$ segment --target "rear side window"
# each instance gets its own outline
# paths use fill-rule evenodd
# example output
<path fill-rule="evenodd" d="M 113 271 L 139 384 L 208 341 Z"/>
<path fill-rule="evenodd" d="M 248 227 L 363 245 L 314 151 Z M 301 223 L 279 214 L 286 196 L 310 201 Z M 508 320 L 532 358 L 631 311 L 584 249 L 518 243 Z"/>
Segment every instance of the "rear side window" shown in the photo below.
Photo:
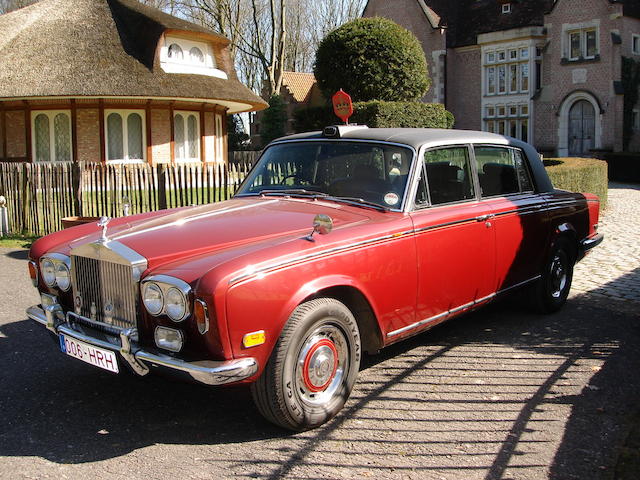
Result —
<path fill-rule="evenodd" d="M 469 151 L 467 147 L 452 147 L 426 151 L 424 158 L 424 171 L 426 175 L 426 184 L 422 184 L 419 189 L 427 189 L 431 205 L 436 205 L 460 201 L 474 198 L 473 184 L 471 172 Z"/>
<path fill-rule="evenodd" d="M 510 148 L 487 146 L 476 146 L 474 149 L 476 158 L 479 181 L 482 197 L 505 195 L 533 190 L 530 178 L 522 153 L 518 150 Z"/>

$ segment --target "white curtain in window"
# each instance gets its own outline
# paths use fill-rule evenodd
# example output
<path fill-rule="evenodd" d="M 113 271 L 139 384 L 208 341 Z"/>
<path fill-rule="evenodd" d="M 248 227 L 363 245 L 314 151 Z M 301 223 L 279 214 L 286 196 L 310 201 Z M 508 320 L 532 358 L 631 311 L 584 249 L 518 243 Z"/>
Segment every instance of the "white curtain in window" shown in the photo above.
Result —
<path fill-rule="evenodd" d="M 123 123 L 121 115 L 117 113 L 110 113 L 107 118 L 107 124 L 108 160 L 119 160 L 124 158 L 123 135 Z"/>
<path fill-rule="evenodd" d="M 195 115 L 189 115 L 187 122 L 188 146 L 189 158 L 194 159 L 198 158 L 198 129 L 197 120 Z"/>
<path fill-rule="evenodd" d="M 175 158 L 179 160 L 185 160 L 185 134 L 184 117 L 180 114 L 176 114 L 174 117 L 174 136 L 175 154 Z"/>
<path fill-rule="evenodd" d="M 51 150 L 50 147 L 50 128 L 48 115 L 42 114 L 38 114 L 35 118 L 34 125 L 35 123 L 35 157 L 36 161 L 50 161 Z"/>
<path fill-rule="evenodd" d="M 141 114 L 133 113 L 128 116 L 127 121 L 128 156 L 129 159 L 142 160 L 143 158 L 143 140 L 142 129 L 143 127 Z"/>
<path fill-rule="evenodd" d="M 58 113 L 54 118 L 54 128 L 55 150 L 55 161 L 71 161 L 71 128 L 69 115 L 65 113 Z"/>

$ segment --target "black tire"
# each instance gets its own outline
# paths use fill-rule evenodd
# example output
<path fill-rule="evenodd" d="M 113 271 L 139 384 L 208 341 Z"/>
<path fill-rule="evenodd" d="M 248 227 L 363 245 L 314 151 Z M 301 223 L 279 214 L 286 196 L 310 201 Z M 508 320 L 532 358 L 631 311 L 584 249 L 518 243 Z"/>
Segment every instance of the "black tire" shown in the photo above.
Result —
<path fill-rule="evenodd" d="M 331 298 L 319 298 L 300 304 L 290 316 L 262 374 L 256 382 L 251 385 L 252 396 L 259 411 L 270 422 L 290 430 L 301 431 L 316 427 L 328 421 L 340 411 L 348 398 L 358 375 L 361 353 L 361 342 L 357 323 L 352 313 L 343 303 Z"/>
<path fill-rule="evenodd" d="M 547 314 L 556 312 L 561 309 L 566 302 L 571 286 L 575 261 L 574 251 L 567 239 L 559 238 L 555 243 L 546 262 L 540 278 L 533 286 L 531 290 L 532 301 L 532 305 L 536 311 Z"/>

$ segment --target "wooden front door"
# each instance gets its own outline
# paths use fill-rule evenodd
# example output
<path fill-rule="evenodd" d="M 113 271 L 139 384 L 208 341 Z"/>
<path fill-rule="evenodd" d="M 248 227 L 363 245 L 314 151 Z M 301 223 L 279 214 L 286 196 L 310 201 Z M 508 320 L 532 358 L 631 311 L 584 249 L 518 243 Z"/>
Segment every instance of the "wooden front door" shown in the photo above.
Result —
<path fill-rule="evenodd" d="M 595 147 L 595 111 L 593 105 L 589 102 L 585 100 L 579 100 L 572 105 L 569 112 L 569 156 L 585 156 L 590 154 L 590 150 Z"/>

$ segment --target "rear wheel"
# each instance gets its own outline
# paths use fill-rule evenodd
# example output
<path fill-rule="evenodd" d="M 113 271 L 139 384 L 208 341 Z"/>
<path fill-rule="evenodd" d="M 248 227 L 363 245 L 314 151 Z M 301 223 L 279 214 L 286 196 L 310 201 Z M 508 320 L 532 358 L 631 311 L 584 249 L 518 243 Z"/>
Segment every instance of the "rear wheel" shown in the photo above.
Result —
<path fill-rule="evenodd" d="M 565 303 L 569 293 L 572 281 L 574 263 L 575 263 L 573 252 L 569 242 L 565 239 L 559 239 L 553 247 L 550 255 L 546 263 L 540 279 L 536 282 L 531 291 L 533 305 L 536 310 L 542 313 L 552 313 L 558 311 Z"/>
<path fill-rule="evenodd" d="M 350 394 L 358 374 L 361 352 L 360 337 L 356 320 L 348 308 L 337 300 L 330 298 L 319 298 L 300 304 L 290 317 L 261 376 L 250 388 L 257 408 L 265 418 L 278 425 L 291 430 L 304 430 L 321 425 L 337 414 L 343 406 Z"/>

